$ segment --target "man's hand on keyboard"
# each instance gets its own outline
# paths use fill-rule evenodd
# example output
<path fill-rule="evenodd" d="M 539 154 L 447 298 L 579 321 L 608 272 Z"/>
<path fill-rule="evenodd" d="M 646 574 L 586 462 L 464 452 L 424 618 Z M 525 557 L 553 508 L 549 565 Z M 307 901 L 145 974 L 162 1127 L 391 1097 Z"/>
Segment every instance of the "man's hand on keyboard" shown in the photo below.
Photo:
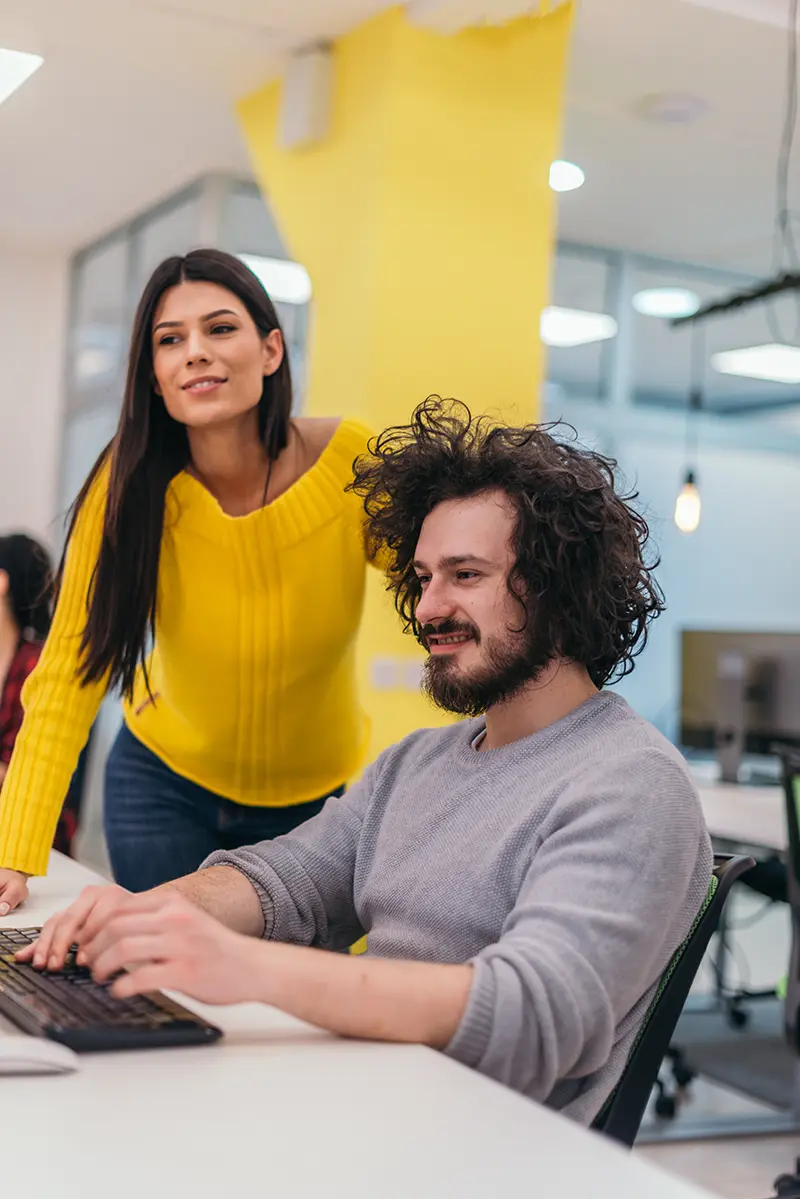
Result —
<path fill-rule="evenodd" d="M 34 966 L 51 970 L 61 970 L 72 945 L 77 944 L 81 950 L 126 902 L 134 898 L 130 893 L 115 885 L 86 887 L 69 907 L 49 919 L 43 927 L 39 939 L 32 945 L 27 947 L 17 955 L 18 960 L 25 962 L 32 961 Z"/>
<path fill-rule="evenodd" d="M 209 1004 L 226 1004 L 258 999 L 265 946 L 262 942 L 232 931 L 174 891 L 157 889 L 140 895 L 128 896 L 90 941 L 82 941 L 78 961 L 86 960 L 97 982 L 105 982 L 124 971 L 113 984 L 112 993 L 121 998 L 158 990 L 175 990 Z"/>

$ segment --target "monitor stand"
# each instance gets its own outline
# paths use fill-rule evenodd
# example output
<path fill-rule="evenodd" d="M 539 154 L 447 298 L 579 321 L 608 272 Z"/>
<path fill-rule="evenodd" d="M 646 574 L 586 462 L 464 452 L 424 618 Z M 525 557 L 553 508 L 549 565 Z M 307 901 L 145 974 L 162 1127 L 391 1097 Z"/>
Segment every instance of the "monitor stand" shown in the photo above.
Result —
<path fill-rule="evenodd" d="M 715 745 L 721 780 L 725 782 L 738 782 L 745 740 L 745 706 L 747 661 L 744 655 L 727 652 L 719 655 L 717 662 L 717 692 Z"/>

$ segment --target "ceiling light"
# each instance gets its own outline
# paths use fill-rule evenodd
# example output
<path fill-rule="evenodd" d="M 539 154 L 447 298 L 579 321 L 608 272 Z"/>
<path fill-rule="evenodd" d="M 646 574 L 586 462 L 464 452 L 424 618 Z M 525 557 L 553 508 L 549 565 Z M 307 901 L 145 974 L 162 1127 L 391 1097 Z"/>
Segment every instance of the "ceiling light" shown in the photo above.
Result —
<path fill-rule="evenodd" d="M 540 322 L 540 336 L 545 345 L 555 347 L 568 348 L 613 338 L 617 332 L 617 323 L 613 317 L 605 314 L 559 307 L 549 307 L 542 311 Z"/>
<path fill-rule="evenodd" d="M 312 294 L 312 287 L 310 277 L 305 267 L 298 263 L 292 261 L 245 254 L 240 254 L 239 258 L 259 279 L 273 302 L 302 305 L 310 301 Z"/>
<path fill-rule="evenodd" d="M 16 90 L 42 65 L 43 59 L 40 55 L 0 48 L 0 104 L 4 101 Z"/>
<path fill-rule="evenodd" d="M 647 121 L 660 124 L 690 124 L 706 114 L 709 108 L 708 102 L 702 98 L 694 95 L 681 93 L 661 93 L 643 97 L 635 103 L 634 108 L 638 115 Z"/>
<path fill-rule="evenodd" d="M 800 347 L 772 343 L 716 353 L 711 358 L 711 365 L 719 373 L 788 384 L 800 384 Z"/>
<path fill-rule="evenodd" d="M 700 300 L 697 294 L 687 289 L 671 287 L 645 289 L 635 294 L 632 300 L 633 308 L 642 315 L 659 318 L 670 319 L 690 316 L 697 312 L 700 306 Z"/>
<path fill-rule="evenodd" d="M 573 163 L 561 160 L 557 160 L 551 163 L 549 175 L 549 185 L 552 190 L 559 193 L 568 192 L 579 188 L 585 183 L 585 173 L 580 167 Z"/>

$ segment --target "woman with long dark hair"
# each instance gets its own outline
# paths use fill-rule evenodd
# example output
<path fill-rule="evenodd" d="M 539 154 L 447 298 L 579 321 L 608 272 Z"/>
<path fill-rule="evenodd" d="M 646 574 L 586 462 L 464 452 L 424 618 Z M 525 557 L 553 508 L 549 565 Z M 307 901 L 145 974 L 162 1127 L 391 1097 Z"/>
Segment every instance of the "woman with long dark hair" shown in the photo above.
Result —
<path fill-rule="evenodd" d="M 107 763 L 104 821 L 113 872 L 121 885 L 136 892 L 190 872 L 212 851 L 275 837 L 315 814 L 360 766 L 369 732 L 356 695 L 355 642 L 362 609 L 367 556 L 360 501 L 345 489 L 370 434 L 361 425 L 337 419 L 293 419 L 290 369 L 276 312 L 259 281 L 238 259 L 217 250 L 199 250 L 161 263 L 144 290 L 135 318 L 123 404 L 117 434 L 94 466 L 73 507 L 52 631 L 25 692 L 25 715 L 0 804 L 0 915 L 25 899 L 27 875 L 44 874 L 59 807 L 100 702 L 108 690 L 122 692 L 125 721 Z"/>

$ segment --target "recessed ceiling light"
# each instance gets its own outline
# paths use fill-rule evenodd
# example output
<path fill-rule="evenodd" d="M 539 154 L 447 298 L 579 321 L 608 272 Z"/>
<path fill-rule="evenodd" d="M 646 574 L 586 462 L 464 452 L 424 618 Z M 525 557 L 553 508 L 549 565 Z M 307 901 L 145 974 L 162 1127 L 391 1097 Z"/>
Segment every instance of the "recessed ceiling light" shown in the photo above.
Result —
<path fill-rule="evenodd" d="M 800 384 L 800 347 L 789 345 L 772 343 L 716 353 L 711 356 L 711 365 L 718 373 L 787 384 Z"/>
<path fill-rule="evenodd" d="M 585 183 L 585 173 L 580 167 L 573 163 L 562 160 L 557 160 L 551 163 L 549 175 L 549 184 L 552 190 L 559 193 L 568 192 L 579 188 Z"/>
<path fill-rule="evenodd" d="M 697 294 L 687 289 L 671 287 L 645 289 L 635 294 L 632 300 L 633 308 L 642 315 L 666 319 L 690 316 L 697 312 L 700 306 L 700 300 Z"/>
<path fill-rule="evenodd" d="M 0 104 L 4 101 L 28 79 L 42 65 L 43 59 L 40 55 L 0 48 Z"/>
<path fill-rule="evenodd" d="M 662 93 L 642 97 L 634 106 L 639 116 L 650 122 L 665 124 L 690 124 L 706 114 L 709 108 L 708 102 L 700 97 L 694 95 L 681 93 Z"/>
<path fill-rule="evenodd" d="M 540 322 L 540 334 L 542 342 L 550 347 L 570 348 L 612 338 L 616 335 L 618 327 L 613 317 L 605 314 L 559 307 L 549 307 L 542 311 Z"/>
<path fill-rule="evenodd" d="M 312 295 L 312 287 L 310 277 L 305 267 L 298 263 L 292 261 L 245 254 L 240 254 L 239 258 L 259 279 L 273 302 L 278 302 L 301 305 L 309 302 Z"/>

